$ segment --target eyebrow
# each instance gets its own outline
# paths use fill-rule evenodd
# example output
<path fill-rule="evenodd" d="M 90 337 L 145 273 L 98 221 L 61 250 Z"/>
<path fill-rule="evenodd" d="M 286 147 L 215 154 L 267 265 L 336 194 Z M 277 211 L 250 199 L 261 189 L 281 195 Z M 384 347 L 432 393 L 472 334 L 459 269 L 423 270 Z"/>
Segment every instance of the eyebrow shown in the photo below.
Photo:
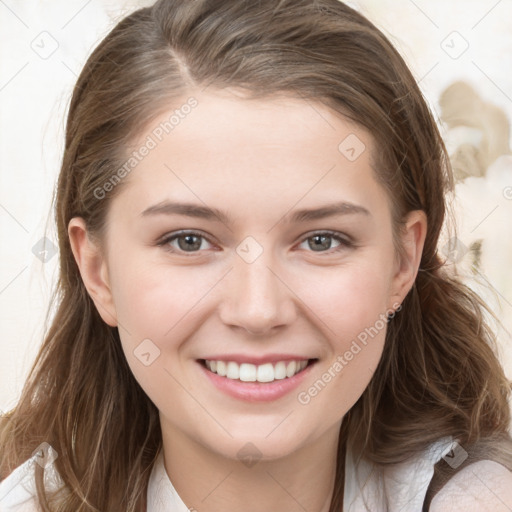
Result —
<path fill-rule="evenodd" d="M 141 214 L 142 218 L 155 215 L 181 215 L 214 221 L 216 220 L 228 225 L 231 221 L 230 217 L 227 213 L 215 208 L 189 203 L 181 203 L 177 202 L 163 201 L 144 210 Z M 337 203 L 328 204 L 318 208 L 296 210 L 290 215 L 285 215 L 283 220 L 294 223 L 316 220 L 338 215 L 343 215 L 362 214 L 367 216 L 371 216 L 370 211 L 363 206 L 348 202 L 339 202 Z"/>

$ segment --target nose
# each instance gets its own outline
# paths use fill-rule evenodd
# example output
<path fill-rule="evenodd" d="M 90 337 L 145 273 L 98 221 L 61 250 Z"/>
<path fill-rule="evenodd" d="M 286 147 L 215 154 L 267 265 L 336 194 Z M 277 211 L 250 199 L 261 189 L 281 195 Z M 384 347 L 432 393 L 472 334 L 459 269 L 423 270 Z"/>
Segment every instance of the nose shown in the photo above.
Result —
<path fill-rule="evenodd" d="M 266 257 L 266 250 L 256 261 L 249 263 L 236 256 L 233 271 L 228 274 L 225 292 L 220 308 L 220 318 L 225 325 L 242 329 L 253 335 L 268 335 L 278 327 L 283 327 L 292 323 L 296 314 L 294 299 L 295 295 L 281 275 L 270 257 Z"/>

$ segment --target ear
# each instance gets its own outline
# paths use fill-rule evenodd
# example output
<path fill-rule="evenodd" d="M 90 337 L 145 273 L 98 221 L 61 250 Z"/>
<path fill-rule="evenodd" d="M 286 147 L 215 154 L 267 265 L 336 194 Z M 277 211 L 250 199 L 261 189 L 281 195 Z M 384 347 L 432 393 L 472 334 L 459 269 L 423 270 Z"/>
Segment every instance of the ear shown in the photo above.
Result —
<path fill-rule="evenodd" d="M 402 257 L 397 261 L 396 272 L 393 278 L 391 298 L 395 301 L 394 304 L 401 304 L 410 290 L 413 286 L 417 275 L 420 263 L 427 230 L 427 220 L 425 212 L 421 210 L 410 211 L 406 218 L 401 238 L 403 250 Z"/>
<path fill-rule="evenodd" d="M 68 227 L 68 234 L 73 254 L 80 271 L 83 282 L 99 313 L 103 320 L 109 325 L 113 327 L 117 326 L 117 318 L 108 276 L 107 262 L 99 246 L 91 240 L 86 228 L 85 221 L 81 218 L 75 217 L 70 220 Z"/>

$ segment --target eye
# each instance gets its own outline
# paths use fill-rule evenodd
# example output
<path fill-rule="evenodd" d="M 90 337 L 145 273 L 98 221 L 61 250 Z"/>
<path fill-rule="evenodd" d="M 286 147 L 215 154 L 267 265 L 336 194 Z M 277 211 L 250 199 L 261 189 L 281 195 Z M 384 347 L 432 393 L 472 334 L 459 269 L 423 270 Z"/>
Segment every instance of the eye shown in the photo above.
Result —
<path fill-rule="evenodd" d="M 202 249 L 204 249 L 203 242 L 209 243 L 205 237 L 205 236 L 200 233 L 191 231 L 184 231 L 165 236 L 158 244 L 158 246 L 162 246 L 167 250 L 174 252 L 182 252 L 191 253 L 198 252 Z"/>
<path fill-rule="evenodd" d="M 314 252 L 330 252 L 333 240 L 338 241 L 338 246 L 336 246 L 332 252 L 337 252 L 354 246 L 353 242 L 347 238 L 347 236 L 340 233 L 329 231 L 315 233 L 305 239 L 301 244 L 307 243 L 308 247 Z"/>
<path fill-rule="evenodd" d="M 193 231 L 180 231 L 182 232 L 173 233 L 166 236 L 157 243 L 158 246 L 162 246 L 166 250 L 177 253 L 197 253 L 209 248 L 204 246 L 204 243 L 212 245 L 202 233 Z M 354 243 L 345 235 L 341 233 L 330 231 L 314 233 L 305 239 L 300 245 L 307 243 L 312 252 L 338 252 L 347 248 L 354 247 Z M 332 241 L 336 241 L 338 245 L 332 248 Z"/>

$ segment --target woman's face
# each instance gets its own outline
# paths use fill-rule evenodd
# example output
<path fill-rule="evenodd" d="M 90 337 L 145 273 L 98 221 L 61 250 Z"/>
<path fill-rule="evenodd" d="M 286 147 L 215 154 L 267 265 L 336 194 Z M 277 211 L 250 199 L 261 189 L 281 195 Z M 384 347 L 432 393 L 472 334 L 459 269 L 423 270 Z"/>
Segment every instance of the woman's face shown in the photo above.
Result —
<path fill-rule="evenodd" d="M 110 208 L 103 251 L 90 244 L 85 257 L 77 256 L 86 239 L 79 241 L 80 221 L 75 218 L 70 225 L 70 236 L 87 287 L 106 323 L 118 326 L 123 349 L 134 376 L 159 410 L 164 435 L 174 435 L 232 459 L 249 449 L 268 459 L 284 456 L 321 439 L 324 434 L 337 431 L 343 417 L 367 387 L 383 352 L 387 315 L 397 308 L 414 281 L 425 232 L 424 217 L 416 211 L 409 216 L 405 241 L 409 260 L 401 263 L 395 258 L 390 209 L 385 191 L 377 182 L 369 162 L 374 143 L 368 134 L 321 105 L 287 97 L 250 101 L 229 90 L 194 93 L 193 108 L 180 108 L 188 98 L 174 105 L 143 131 L 133 149 L 139 154 Z"/>

